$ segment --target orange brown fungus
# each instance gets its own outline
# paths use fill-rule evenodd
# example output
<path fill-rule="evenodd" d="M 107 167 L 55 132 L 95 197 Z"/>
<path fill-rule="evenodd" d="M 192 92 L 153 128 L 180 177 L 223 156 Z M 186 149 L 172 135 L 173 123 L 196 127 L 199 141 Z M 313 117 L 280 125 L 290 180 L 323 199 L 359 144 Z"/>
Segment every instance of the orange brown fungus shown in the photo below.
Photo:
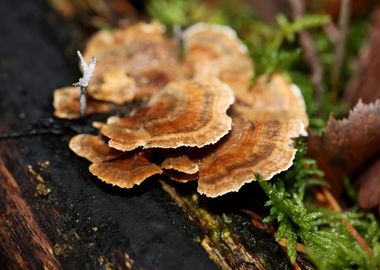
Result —
<path fill-rule="evenodd" d="M 54 100 L 53 105 L 55 110 L 53 115 L 59 118 L 70 119 L 80 118 L 80 109 L 79 98 L 80 92 L 77 87 L 65 87 L 54 90 Z M 89 98 L 87 101 L 87 114 L 95 114 L 106 113 L 112 111 L 112 106 L 111 104 L 99 101 Z"/>
<path fill-rule="evenodd" d="M 210 197 L 216 197 L 232 191 L 238 191 L 244 184 L 255 180 L 255 174 L 257 173 L 267 180 L 271 179 L 274 175 L 289 168 L 292 164 L 296 150 L 293 147 L 291 138 L 297 137 L 300 133 L 302 129 L 300 122 L 281 122 L 277 120 L 261 122 L 259 120 L 251 122 L 239 117 L 233 118 L 234 124 L 232 131 L 226 138 L 222 140 L 216 150 L 200 160 L 200 165 L 198 185 L 198 191 Z"/>
<path fill-rule="evenodd" d="M 249 80 L 253 77 L 253 64 L 248 54 L 248 51 L 244 44 L 239 40 L 235 32 L 230 27 L 210 24 L 199 23 L 188 28 L 184 33 L 185 60 L 193 76 L 198 77 L 208 77 L 212 76 L 217 77 L 230 86 L 234 91 L 237 98 L 243 97 L 247 92 L 249 84 Z"/>
<path fill-rule="evenodd" d="M 90 165 L 89 169 L 92 174 L 96 176 L 101 180 L 109 184 L 123 188 L 131 188 L 135 185 L 139 185 L 140 184 L 149 177 L 156 174 L 161 174 L 162 170 L 156 165 L 151 163 L 146 156 L 145 153 L 139 152 L 133 152 L 124 157 L 116 160 L 99 163 L 95 163 Z"/>
<path fill-rule="evenodd" d="M 104 123 L 96 123 L 102 135 L 109 139 L 107 147 L 101 137 L 75 137 L 69 145 L 75 152 L 93 162 L 89 170 L 103 181 L 124 188 L 129 188 L 144 181 L 147 177 L 164 172 L 176 181 L 185 182 L 198 178 L 198 191 L 210 197 L 215 197 L 240 189 L 244 184 L 255 180 L 255 175 L 260 174 L 267 180 L 290 167 L 296 151 L 292 139 L 304 133 L 308 123 L 304 102 L 299 90 L 280 74 L 260 77 L 252 89 L 248 89 L 249 80 L 253 75 L 253 65 L 244 46 L 229 27 L 197 24 L 184 32 L 185 62 L 180 64 L 174 42 L 164 37 L 162 27 L 157 24 L 145 24 L 141 23 L 129 28 L 98 33 L 89 41 L 84 58 L 95 56 L 98 62 L 89 92 L 95 98 L 121 104 L 133 99 L 147 98 L 147 102 L 134 112 L 122 117 L 112 116 Z M 139 148 L 157 148 L 160 166 L 151 163 L 147 150 L 135 150 Z M 230 110 L 231 118 L 226 114 L 233 101 L 237 100 Z M 163 148 L 177 148 L 167 152 L 163 152 Z"/>
<path fill-rule="evenodd" d="M 136 84 L 134 78 L 127 76 L 122 69 L 115 68 L 105 72 L 103 78 L 103 82 L 98 85 L 89 87 L 90 94 L 94 99 L 108 101 L 114 103 L 118 105 L 122 105 L 127 102 L 133 100 L 135 96 L 137 91 Z"/>
<path fill-rule="evenodd" d="M 127 28 L 109 31 L 103 31 L 99 32 L 92 37 L 88 43 L 83 58 L 88 59 L 94 56 L 97 60 L 97 67 L 94 73 L 93 78 L 88 90 L 89 94 L 95 98 L 115 102 L 121 104 L 135 98 L 141 99 L 150 95 L 158 90 L 167 83 L 172 80 L 182 76 L 182 69 L 177 56 L 177 50 L 174 42 L 164 37 L 164 27 L 158 23 L 139 23 L 135 25 Z M 123 85 L 132 90 L 130 94 L 126 89 L 122 89 Z M 121 92 L 118 100 L 116 93 L 112 95 L 109 93 Z"/>
<path fill-rule="evenodd" d="M 109 147 L 103 139 L 99 136 L 87 134 L 81 134 L 71 138 L 69 145 L 70 149 L 78 155 L 85 158 L 93 163 L 89 168 L 90 172 L 104 182 L 124 188 L 130 188 L 134 185 L 138 185 L 147 178 L 153 175 L 162 173 L 162 170 L 156 165 L 150 162 L 147 153 L 137 152 L 136 151 L 126 154 L 125 153 Z"/>
<path fill-rule="evenodd" d="M 260 174 L 264 179 L 268 180 L 276 174 L 289 168 L 292 164 L 296 151 L 293 145 L 292 139 L 304 133 L 307 122 L 302 96 L 294 93 L 290 84 L 279 74 L 272 77 L 261 77 L 252 90 L 252 100 L 262 99 L 266 101 L 267 110 L 259 106 L 255 107 L 243 108 L 238 105 L 233 105 L 233 127 L 231 132 L 220 142 L 216 148 L 203 158 L 199 160 L 199 170 L 198 191 L 210 197 L 216 197 L 232 191 L 237 191 L 244 184 L 255 180 L 255 174 Z M 272 98 L 277 94 L 279 98 Z M 291 107 L 298 106 L 298 108 Z"/>
<path fill-rule="evenodd" d="M 295 85 L 289 82 L 289 80 L 282 74 L 276 73 L 270 76 L 262 76 L 258 78 L 256 82 L 249 91 L 249 93 L 243 103 L 239 104 L 239 102 L 235 107 L 238 112 L 247 119 L 250 120 L 259 116 L 260 121 L 273 120 L 283 121 L 292 119 L 301 121 L 303 123 L 305 130 L 309 123 L 306 111 L 306 106 L 300 89 Z"/>
<path fill-rule="evenodd" d="M 177 181 L 175 182 L 186 183 L 198 179 L 199 175 L 198 173 L 190 174 L 189 174 L 175 170 L 164 170 L 164 174 L 166 175 L 172 180 Z"/>
<path fill-rule="evenodd" d="M 76 154 L 94 163 L 98 163 L 115 159 L 123 155 L 125 153 L 114 149 L 110 148 L 104 140 L 99 136 L 88 134 L 80 134 L 75 136 L 70 140 L 69 145 L 70 149 Z"/>
<path fill-rule="evenodd" d="M 141 146 L 144 148 L 176 148 L 182 146 L 202 147 L 206 145 L 215 143 L 222 137 L 228 133 L 231 128 L 231 118 L 227 116 L 226 112 L 234 100 L 232 92 L 228 86 L 215 79 L 209 79 L 208 82 L 202 81 L 188 80 L 172 82 L 151 97 L 147 105 L 139 110 L 134 115 L 124 118 L 116 117 L 112 117 L 108 119 L 107 125 L 102 126 L 101 133 L 110 139 L 109 146 L 122 151 L 129 151 Z"/>
<path fill-rule="evenodd" d="M 187 156 L 185 155 L 179 155 L 181 156 L 173 157 L 169 157 L 164 160 L 161 165 L 161 168 L 167 170 L 173 170 L 184 173 L 189 174 L 193 174 L 198 173 L 199 169 L 198 165 Z"/>

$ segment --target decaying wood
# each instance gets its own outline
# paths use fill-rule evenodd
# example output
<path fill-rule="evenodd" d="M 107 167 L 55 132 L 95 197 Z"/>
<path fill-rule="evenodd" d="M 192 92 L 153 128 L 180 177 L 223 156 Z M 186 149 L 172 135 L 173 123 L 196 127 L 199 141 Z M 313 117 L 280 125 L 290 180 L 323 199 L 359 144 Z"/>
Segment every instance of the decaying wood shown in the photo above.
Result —
<path fill-rule="evenodd" d="M 217 214 L 202 206 L 200 202 L 200 197 L 197 193 L 191 194 L 181 194 L 172 186 L 161 180 L 160 182 L 163 188 L 174 200 L 188 216 L 192 220 L 200 227 L 204 234 L 204 237 L 200 241 L 201 246 L 206 250 L 212 260 L 222 269 L 268 269 L 268 258 L 263 254 L 264 250 L 257 252 L 254 247 L 245 245 L 246 238 L 249 231 L 248 229 L 243 235 L 240 227 L 240 234 L 236 221 L 237 216 L 233 214 Z M 285 262 L 280 265 L 276 266 L 282 269 L 289 269 L 289 265 Z M 273 251 L 281 252 L 279 247 L 273 242 Z M 262 234 L 268 233 L 264 230 L 253 227 L 256 230 L 260 230 Z M 260 248 L 260 243 L 256 243 L 256 248 Z M 253 226 L 251 222 L 247 221 L 249 226 Z M 245 223 L 240 221 L 240 224 Z"/>
<path fill-rule="evenodd" d="M 7 208 L 2 212 L 0 228 L 0 235 L 2 242 L 0 249 L 2 253 L 9 258 L 12 258 L 10 269 L 61 269 L 61 266 L 54 254 L 52 244 L 45 235 L 34 217 L 33 211 L 23 197 L 17 182 L 5 166 L 4 162 L 0 158 L 0 204 Z M 25 260 L 26 256 L 35 257 L 34 261 Z"/>

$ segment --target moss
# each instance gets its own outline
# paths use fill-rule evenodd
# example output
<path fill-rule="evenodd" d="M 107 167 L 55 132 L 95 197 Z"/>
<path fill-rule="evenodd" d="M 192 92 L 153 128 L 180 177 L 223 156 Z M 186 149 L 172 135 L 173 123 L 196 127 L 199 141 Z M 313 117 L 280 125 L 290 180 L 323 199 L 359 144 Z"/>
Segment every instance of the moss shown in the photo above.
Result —
<path fill-rule="evenodd" d="M 314 161 L 304 158 L 305 148 L 302 142 L 298 142 L 299 151 L 296 157 L 295 165 L 280 178 L 276 179 L 272 185 L 258 176 L 258 182 L 270 200 L 265 205 L 270 207 L 270 214 L 264 221 L 277 220 L 278 226 L 275 239 L 286 238 L 288 254 L 292 262 L 295 262 L 297 241 L 301 241 L 306 247 L 307 253 L 319 269 L 375 269 L 380 267 L 380 259 L 378 251 L 380 232 L 379 225 L 372 214 L 362 213 L 355 208 L 350 211 L 339 213 L 311 204 L 306 203 L 308 199 L 305 195 L 308 187 L 315 184 L 322 184 L 321 177 L 323 176 L 316 167 Z M 345 217 L 358 230 L 374 251 L 374 256 L 369 256 L 352 237 L 344 224 Z"/>
<path fill-rule="evenodd" d="M 177 192 L 175 188 L 162 181 L 163 187 L 189 217 L 192 220 L 200 227 L 204 235 L 197 240 L 206 251 L 211 259 L 222 269 L 252 269 L 273 269 L 275 265 L 281 265 L 283 269 L 288 269 L 287 260 L 283 258 L 283 254 L 271 235 L 260 229 L 254 227 L 250 221 L 240 215 L 225 212 L 219 213 L 214 213 L 208 205 L 208 200 L 202 199 L 196 194 L 181 194 Z"/>
<path fill-rule="evenodd" d="M 39 182 L 38 184 L 37 182 L 36 189 L 34 195 L 37 198 L 44 198 L 48 196 L 52 191 L 52 189 L 47 186 L 44 182 Z"/>

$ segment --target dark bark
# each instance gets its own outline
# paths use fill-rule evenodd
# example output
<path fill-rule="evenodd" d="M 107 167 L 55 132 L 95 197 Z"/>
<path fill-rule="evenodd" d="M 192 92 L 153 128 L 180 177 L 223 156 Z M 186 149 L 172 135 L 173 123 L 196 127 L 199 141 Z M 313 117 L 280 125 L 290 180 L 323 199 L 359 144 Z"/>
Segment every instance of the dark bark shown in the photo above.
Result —
<path fill-rule="evenodd" d="M 2 269 L 41 269 L 45 265 L 48 269 L 61 268 L 70 269 L 101 268 L 107 265 L 117 268 L 126 268 L 126 261 L 134 260 L 133 268 L 162 269 L 216 269 L 215 265 L 209 260 L 208 255 L 193 239 L 199 234 L 197 227 L 189 221 L 156 181 L 151 181 L 132 191 L 125 191 L 100 184 L 87 170 L 88 164 L 71 153 L 67 146 L 69 138 L 74 134 L 69 127 L 73 124 L 54 120 L 54 127 L 60 126 L 58 135 L 48 135 L 22 136 L 16 139 L 0 139 L 0 190 L 1 228 L 0 257 Z M 56 87 L 69 84 L 75 80 L 78 74 L 74 72 L 73 66 L 68 63 L 56 37 L 72 31 L 71 27 L 51 28 L 65 23 L 53 21 L 59 20 L 42 1 L 1 1 L 0 6 L 0 31 L 1 35 L 0 50 L 0 132 L 33 129 L 37 133 L 49 133 L 46 119 L 52 115 L 52 90 Z M 38 181 L 26 170 L 29 164 L 43 177 L 45 185 L 53 191 L 42 197 L 36 191 Z M 46 168 L 39 167 L 38 162 L 49 160 L 50 165 Z M 76 122 L 77 127 L 89 126 L 89 122 Z"/>

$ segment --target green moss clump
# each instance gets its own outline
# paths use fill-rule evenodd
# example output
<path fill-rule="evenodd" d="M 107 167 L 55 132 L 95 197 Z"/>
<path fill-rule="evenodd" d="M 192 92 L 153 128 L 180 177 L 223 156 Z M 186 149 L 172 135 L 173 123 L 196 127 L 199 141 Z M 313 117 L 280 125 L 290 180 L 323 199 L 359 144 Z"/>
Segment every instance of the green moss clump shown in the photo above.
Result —
<path fill-rule="evenodd" d="M 276 239 L 286 238 L 288 254 L 293 263 L 297 257 L 296 244 L 298 240 L 306 246 L 307 254 L 319 269 L 375 269 L 380 267 L 380 245 L 379 241 L 380 233 L 380 228 L 373 214 L 360 212 L 357 208 L 341 213 L 322 208 L 308 202 L 308 198 L 305 194 L 310 186 L 326 184 L 322 181 L 323 173 L 318 170 L 314 161 L 304 157 L 306 149 L 303 141 L 298 141 L 298 152 L 295 161 L 295 165 L 281 177 L 275 180 L 273 184 L 267 182 L 257 175 L 257 180 L 269 199 L 265 205 L 270 207 L 270 214 L 264 221 L 276 220 L 278 224 Z M 352 237 L 343 223 L 345 218 L 356 228 L 373 250 L 374 256 L 369 256 Z"/>

